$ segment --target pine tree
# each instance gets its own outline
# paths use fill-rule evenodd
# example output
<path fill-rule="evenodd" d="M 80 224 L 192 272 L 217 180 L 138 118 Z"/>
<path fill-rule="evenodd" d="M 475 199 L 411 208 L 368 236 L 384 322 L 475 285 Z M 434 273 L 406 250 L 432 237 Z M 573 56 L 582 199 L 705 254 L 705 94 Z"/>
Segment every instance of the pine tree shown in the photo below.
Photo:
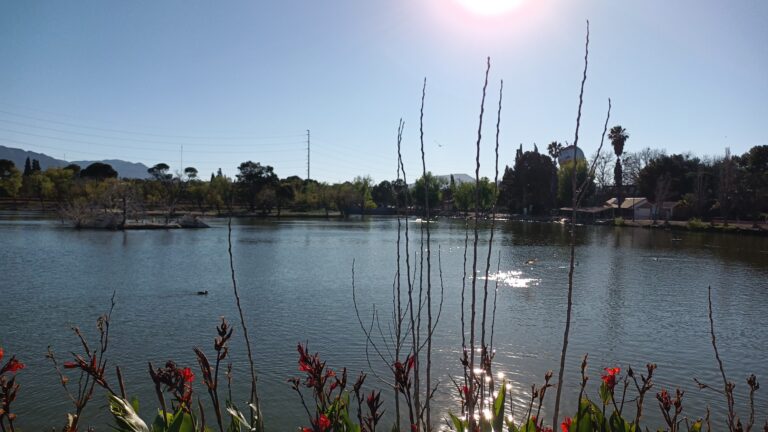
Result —
<path fill-rule="evenodd" d="M 25 163 L 23 174 L 23 176 L 30 176 L 32 173 L 32 171 L 30 159 L 31 158 L 27 157 Z"/>
<path fill-rule="evenodd" d="M 33 159 L 31 168 L 32 172 L 40 172 L 41 170 L 40 164 L 38 160 L 37 159 Z"/>

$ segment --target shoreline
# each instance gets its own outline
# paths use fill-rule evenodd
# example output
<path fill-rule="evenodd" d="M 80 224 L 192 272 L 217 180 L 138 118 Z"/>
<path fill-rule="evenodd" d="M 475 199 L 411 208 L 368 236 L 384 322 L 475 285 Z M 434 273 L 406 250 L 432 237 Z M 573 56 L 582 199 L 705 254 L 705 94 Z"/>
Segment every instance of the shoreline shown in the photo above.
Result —
<path fill-rule="evenodd" d="M 752 222 L 733 221 L 725 225 L 721 220 L 705 221 L 698 220 L 680 221 L 625 220 L 617 218 L 591 223 L 576 222 L 579 226 L 590 225 L 620 228 L 637 228 L 683 232 L 720 233 L 756 236 L 768 236 L 768 223 L 763 222 L 756 225 Z M 201 218 L 215 220 L 229 217 L 227 213 L 205 212 L 186 209 L 175 213 L 172 221 L 167 224 L 156 220 L 165 217 L 165 212 L 157 210 L 147 211 L 143 220 L 133 223 L 127 223 L 125 227 L 114 228 L 92 227 L 72 227 L 78 229 L 102 229 L 123 230 L 162 229 L 190 229 L 195 227 L 179 226 L 177 221 L 185 217 Z M 270 220 L 285 218 L 302 219 L 341 219 L 351 217 L 396 217 L 390 212 L 373 211 L 365 214 L 354 212 L 345 214 L 338 211 L 315 210 L 306 212 L 289 210 L 264 214 L 259 212 L 251 213 L 242 210 L 233 212 L 232 218 L 256 218 Z M 42 217 L 62 220 L 61 216 L 52 203 L 48 202 L 44 208 L 40 207 L 39 202 L 19 201 L 12 203 L 0 199 L 0 213 L 13 214 L 20 216 Z M 499 213 L 495 215 L 496 222 L 513 221 L 517 222 L 569 224 L 569 219 L 555 216 L 536 217 Z M 473 213 L 453 212 L 443 212 L 435 217 L 439 219 L 451 219 L 458 220 L 475 218 Z M 490 215 L 485 215 L 480 218 L 484 221 L 491 221 Z M 412 212 L 406 216 L 420 218 L 418 213 Z"/>

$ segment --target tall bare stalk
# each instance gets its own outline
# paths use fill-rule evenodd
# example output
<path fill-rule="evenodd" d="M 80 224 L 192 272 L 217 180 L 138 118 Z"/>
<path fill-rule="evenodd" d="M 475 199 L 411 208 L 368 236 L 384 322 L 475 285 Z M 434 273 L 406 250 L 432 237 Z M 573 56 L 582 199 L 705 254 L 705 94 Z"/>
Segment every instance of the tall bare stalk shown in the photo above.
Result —
<path fill-rule="evenodd" d="M 726 397 L 728 413 L 727 419 L 729 430 L 732 431 L 736 429 L 736 416 L 734 408 L 734 403 L 733 390 L 735 385 L 727 379 L 723 363 L 720 357 L 716 342 L 716 338 L 714 328 L 713 310 L 712 306 L 711 291 L 711 285 L 708 289 L 708 315 L 710 326 L 710 330 L 711 340 L 718 366 L 720 372 L 723 380 L 723 393 Z"/>
<path fill-rule="evenodd" d="M 396 303 L 393 308 L 397 312 L 394 320 L 395 332 L 395 362 L 400 360 L 402 344 L 402 325 L 404 315 L 402 311 L 401 288 L 401 232 L 402 221 L 400 211 L 398 191 L 394 191 L 396 203 L 398 204 L 397 217 L 397 222 L 398 228 L 397 233 L 396 256 L 396 267 L 395 294 L 392 301 Z M 397 138 L 397 180 L 400 180 L 401 169 L 401 152 L 402 134 L 404 127 L 404 123 L 401 117 L 398 125 Z M 397 388 L 393 388 L 395 401 L 395 422 L 399 430 L 401 417 L 400 408 L 400 393 Z"/>
<path fill-rule="evenodd" d="M 424 405 L 426 416 L 424 424 L 424 429 L 429 431 L 431 426 L 431 406 L 430 402 L 431 372 L 432 330 L 433 330 L 432 303 L 431 268 L 430 208 L 429 203 L 429 183 L 427 180 L 426 161 L 424 147 L 424 106 L 426 86 L 426 79 L 425 77 L 423 85 L 420 115 L 420 144 L 422 167 L 422 174 L 424 179 L 425 197 L 425 213 L 426 223 L 422 225 L 423 229 L 422 234 L 422 241 L 421 254 L 422 258 L 424 254 L 423 239 L 423 231 L 426 231 L 426 251 L 427 273 L 426 277 L 427 287 L 426 293 L 427 303 L 427 342 L 425 385 L 426 391 Z M 418 393 L 418 382 L 416 388 Z M 419 363 L 417 355 L 417 365 Z"/>
<path fill-rule="evenodd" d="M 480 109 L 476 147 L 476 162 L 475 177 L 476 175 L 475 200 L 474 230 L 471 294 L 470 328 L 469 383 L 469 390 L 467 399 L 467 407 L 469 418 L 470 430 L 474 430 L 475 426 L 475 420 L 473 414 L 476 406 L 475 393 L 475 379 L 474 375 L 475 355 L 475 328 L 477 305 L 477 257 L 479 213 L 479 180 L 480 158 L 480 145 L 482 138 L 482 126 L 484 114 L 484 108 L 490 68 L 490 57 L 488 57 L 487 62 Z"/>
<path fill-rule="evenodd" d="M 574 164 L 572 176 L 572 215 L 570 227 L 571 231 L 570 244 L 570 254 L 567 303 L 566 323 L 563 338 L 556 393 L 555 406 L 552 424 L 555 425 L 558 423 L 560 404 L 563 382 L 565 365 L 571 321 L 573 301 L 573 277 L 575 266 L 575 222 L 577 214 L 576 209 L 578 203 L 577 192 L 577 182 L 576 155 L 578 148 L 579 130 L 582 111 L 584 88 L 587 76 L 589 47 L 589 21 L 587 21 L 587 26 L 585 46 L 584 67 L 580 90 L 574 142 Z"/>
<path fill-rule="evenodd" d="M 485 277 L 483 291 L 483 306 L 481 324 L 481 344 L 484 351 L 486 348 L 486 316 L 488 293 L 488 284 L 491 262 L 491 258 L 495 226 L 496 198 L 496 194 L 494 194 L 491 213 L 491 228 L 486 262 Z M 496 131 L 495 162 L 495 167 L 494 188 L 498 183 L 498 155 L 500 128 L 500 124 L 503 92 L 503 79 L 500 84 Z M 479 185 L 476 193 L 479 193 Z M 480 209 L 476 207 L 476 212 Z"/>
<path fill-rule="evenodd" d="M 251 423 L 257 432 L 262 432 L 264 429 L 263 419 L 260 408 L 260 402 L 257 391 L 257 378 L 250 341 L 239 294 L 237 284 L 232 251 L 232 216 L 230 211 L 228 222 L 228 252 L 233 290 L 246 344 L 248 359 L 250 368 L 251 382 L 251 389 L 249 402 L 255 409 L 248 410 L 251 414 Z"/>

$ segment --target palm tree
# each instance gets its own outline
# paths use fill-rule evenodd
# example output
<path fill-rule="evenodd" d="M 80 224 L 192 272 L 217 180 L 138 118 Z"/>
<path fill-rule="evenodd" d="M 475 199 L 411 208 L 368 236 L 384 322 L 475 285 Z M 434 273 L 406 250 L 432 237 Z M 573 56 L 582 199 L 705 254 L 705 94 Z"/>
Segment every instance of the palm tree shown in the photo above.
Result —
<path fill-rule="evenodd" d="M 614 179 L 617 190 L 617 204 L 619 209 L 621 208 L 622 198 L 622 181 L 623 175 L 621 161 L 621 156 L 623 153 L 625 143 L 629 136 L 621 125 L 612 126 L 608 136 L 611 141 L 615 153 L 617 157 L 614 173 Z"/>
<path fill-rule="evenodd" d="M 556 141 L 552 141 L 548 146 L 547 149 L 550 156 L 554 161 L 556 164 L 559 156 L 563 148 L 564 148 L 562 144 Z"/>

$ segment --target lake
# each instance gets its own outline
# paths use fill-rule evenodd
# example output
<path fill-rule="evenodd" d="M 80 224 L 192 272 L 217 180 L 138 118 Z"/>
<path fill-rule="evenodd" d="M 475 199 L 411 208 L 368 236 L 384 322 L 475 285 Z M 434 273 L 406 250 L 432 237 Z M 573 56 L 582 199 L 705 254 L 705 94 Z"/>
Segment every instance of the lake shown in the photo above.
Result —
<path fill-rule="evenodd" d="M 124 370 L 128 394 L 140 397 L 142 417 L 150 421 L 157 404 L 147 369 L 148 360 L 160 367 L 168 358 L 198 371 L 192 348 L 199 346 L 211 356 L 216 325 L 223 315 L 236 327 L 231 347 L 237 401 L 246 399 L 248 386 L 245 352 L 230 281 L 226 221 L 211 219 L 212 229 L 159 231 L 78 231 L 53 220 L 29 214 L 0 213 L 0 330 L 0 343 L 7 355 L 15 354 L 28 365 L 17 377 L 22 386 L 16 403 L 17 426 L 29 431 L 63 426 L 70 405 L 45 352 L 50 344 L 61 360 L 80 346 L 70 327 L 78 324 L 96 344 L 95 319 L 108 308 L 113 291 L 116 299 L 108 356 L 111 367 L 118 363 Z M 563 400 L 569 416 L 575 407 L 581 357 L 589 352 L 590 396 L 596 400 L 600 373 L 604 367 L 632 365 L 639 372 L 648 361 L 658 363 L 655 391 L 680 387 L 685 390 L 684 405 L 690 417 L 703 417 L 707 403 L 718 413 L 724 404 L 722 396 L 696 388 L 693 377 L 721 388 L 722 384 L 710 340 L 707 313 L 707 286 L 711 286 L 719 348 L 729 377 L 736 383 L 737 411 L 746 418 L 747 375 L 753 373 L 768 384 L 768 237 L 592 226 L 578 227 L 573 318 Z M 352 264 L 354 259 L 357 296 L 364 317 L 369 317 L 374 303 L 385 318 L 390 307 L 396 260 L 397 221 L 393 218 L 355 218 L 347 220 L 303 219 L 240 219 L 233 221 L 233 253 L 244 310 L 253 342 L 266 425 L 271 430 L 290 430 L 307 422 L 298 398 L 285 380 L 298 375 L 296 343 L 306 342 L 335 368 L 348 367 L 351 381 L 359 371 L 369 369 L 365 354 L 366 340 L 356 318 L 352 300 Z M 494 241 L 492 273 L 501 254 L 495 335 L 495 369 L 510 381 L 519 413 L 533 383 L 541 383 L 546 370 L 558 370 L 567 296 L 568 227 L 556 224 L 499 221 Z M 463 221 L 442 220 L 432 227 L 433 268 L 437 269 L 438 244 L 442 263 L 445 296 L 442 315 L 434 337 L 434 374 L 440 385 L 435 402 L 443 413 L 460 409 L 449 377 L 460 377 L 460 302 L 465 226 Z M 86 413 L 87 423 L 102 429 L 109 419 L 104 392 L 98 392 Z M 768 414 L 768 389 L 757 392 L 757 413 Z M 488 228 L 481 231 L 479 269 L 485 266 Z M 655 398 L 651 394 L 646 403 L 647 418 L 659 419 Z M 422 225 L 410 221 L 413 241 Z M 366 386 L 383 387 L 370 373 Z M 197 372 L 196 391 L 207 401 Z M 544 412 L 554 407 L 552 390 Z M 391 390 L 384 390 L 382 397 L 391 402 Z M 198 290 L 208 290 L 208 296 L 195 295 Z"/>

